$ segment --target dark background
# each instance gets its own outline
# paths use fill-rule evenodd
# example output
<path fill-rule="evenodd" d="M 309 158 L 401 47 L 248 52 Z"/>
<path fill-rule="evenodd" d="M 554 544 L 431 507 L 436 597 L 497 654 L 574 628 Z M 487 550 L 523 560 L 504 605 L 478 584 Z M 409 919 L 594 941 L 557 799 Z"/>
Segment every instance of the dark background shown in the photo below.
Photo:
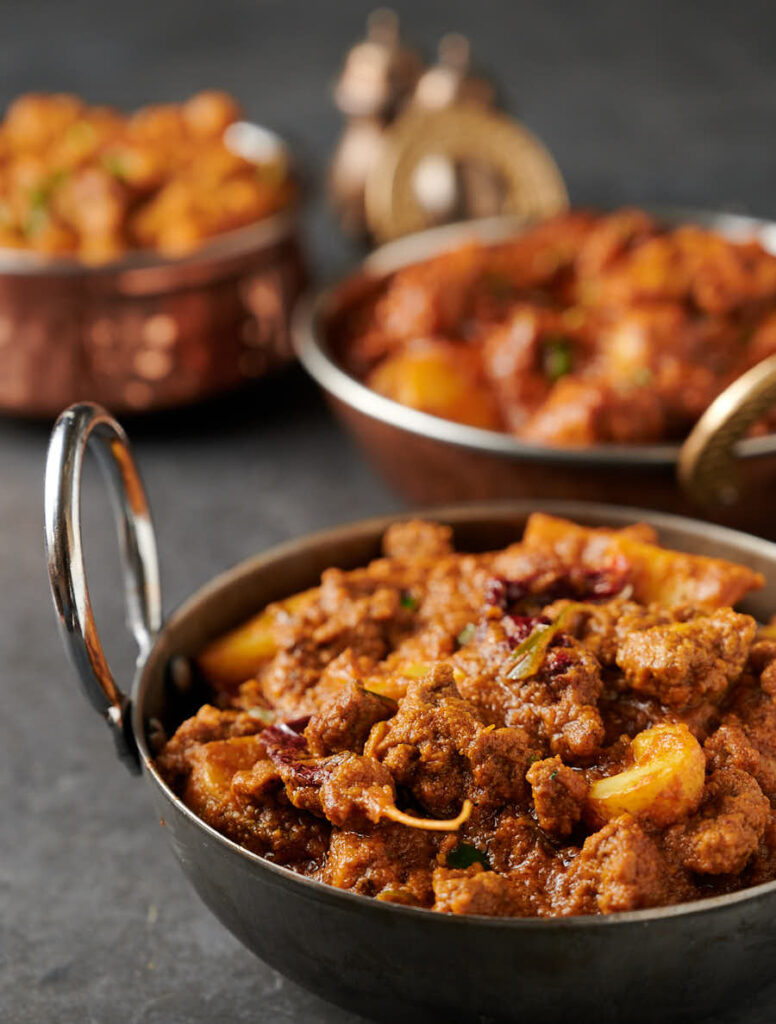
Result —
<path fill-rule="evenodd" d="M 199 904 L 172 860 L 142 783 L 130 778 L 115 761 L 107 732 L 78 693 L 56 637 L 42 555 L 42 474 L 47 428 L 5 421 L 0 430 L 0 1020 L 12 1022 L 203 1024 L 210 1021 L 355 1022 L 286 982 L 243 950 Z M 497 75 L 507 104 L 550 146 L 578 203 L 682 203 L 776 216 L 776 4 L 763 2 L 494 2 L 414 2 L 396 3 L 408 36 L 429 54 L 441 32 L 466 32 L 481 67 Z M 25 89 L 74 90 L 89 99 L 125 106 L 183 97 L 203 87 L 225 87 L 241 99 L 249 115 L 288 135 L 300 155 L 313 190 L 306 224 L 316 273 L 329 278 L 355 257 L 321 207 L 315 187 L 341 124 L 328 91 L 346 47 L 360 35 L 370 5 L 353 1 L 167 0 L 133 4 L 0 1 L 0 106 Z M 215 572 L 276 541 L 326 525 L 400 507 L 368 470 L 298 371 L 242 397 L 183 414 L 128 424 L 155 509 L 167 610 Z M 124 632 L 117 562 L 107 502 L 91 474 L 85 490 L 87 544 L 94 603 L 118 677 L 128 681 L 131 659 Z M 774 998 L 763 997 L 724 1024 L 762 1024 L 773 1019 Z"/>

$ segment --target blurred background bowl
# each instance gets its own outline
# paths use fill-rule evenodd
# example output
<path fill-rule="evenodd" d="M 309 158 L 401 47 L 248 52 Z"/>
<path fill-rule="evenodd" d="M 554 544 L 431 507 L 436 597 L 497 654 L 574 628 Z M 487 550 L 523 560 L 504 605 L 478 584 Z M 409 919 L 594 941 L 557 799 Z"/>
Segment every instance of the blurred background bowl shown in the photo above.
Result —
<path fill-rule="evenodd" d="M 551 447 L 524 442 L 504 433 L 475 428 L 412 409 L 376 393 L 343 370 L 336 357 L 339 326 L 349 310 L 379 288 L 387 275 L 471 240 L 497 244 L 519 231 L 523 223 L 511 217 L 497 217 L 429 230 L 394 241 L 373 252 L 354 274 L 300 308 L 294 322 L 294 342 L 300 361 L 325 392 L 327 400 L 389 484 L 406 499 L 419 504 L 512 498 L 588 500 L 616 504 L 626 503 L 702 517 L 766 536 L 776 536 L 776 524 L 762 502 L 740 499 L 727 506 L 699 503 L 679 483 L 677 474 L 681 444 L 597 445 L 578 448 Z M 744 216 L 687 209 L 649 209 L 665 223 L 695 223 L 734 239 L 756 238 L 769 252 L 776 252 L 776 223 Z M 735 449 L 742 483 L 741 494 L 776 485 L 776 435 L 739 440 Z"/>
<path fill-rule="evenodd" d="M 150 251 L 138 251 L 106 265 L 90 266 L 70 257 L 46 257 L 18 250 L 0 250 L 0 352 L 4 368 L 0 380 L 0 411 L 28 417 L 53 418 L 64 406 L 83 399 L 98 401 L 118 413 L 140 413 L 183 405 L 239 387 L 292 359 L 289 324 L 291 310 L 306 280 L 305 265 L 298 236 L 296 207 L 292 206 L 266 218 L 218 236 L 182 259 L 166 259 Z M 275 135 L 256 125 L 241 123 L 243 135 L 284 144 Z"/>

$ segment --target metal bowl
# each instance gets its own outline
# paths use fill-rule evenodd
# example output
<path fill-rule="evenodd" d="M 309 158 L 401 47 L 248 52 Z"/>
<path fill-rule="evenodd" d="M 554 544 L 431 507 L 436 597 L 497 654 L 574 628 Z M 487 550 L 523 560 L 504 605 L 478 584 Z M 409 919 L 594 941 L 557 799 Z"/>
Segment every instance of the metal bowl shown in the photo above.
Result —
<path fill-rule="evenodd" d="M 220 235 L 184 259 L 170 260 L 148 251 L 136 251 L 117 261 L 94 267 L 68 257 L 45 257 L 17 250 L 0 250 L 0 355 L 4 363 L 0 383 L 0 412 L 52 419 L 63 407 L 83 398 L 97 400 L 117 412 L 143 412 L 185 404 L 244 384 L 291 358 L 289 315 L 305 281 L 304 266 L 297 233 L 297 211 L 291 207 L 248 226 Z M 264 129 L 241 122 L 245 135 L 272 136 Z"/>
<path fill-rule="evenodd" d="M 297 310 L 292 331 L 298 358 L 327 395 L 327 399 L 389 483 L 410 501 L 423 504 L 502 498 L 580 499 L 612 503 L 633 503 L 682 514 L 693 513 L 719 522 L 776 538 L 776 523 L 763 503 L 738 499 L 740 495 L 776 486 L 776 435 L 742 439 L 747 426 L 776 398 L 776 357 L 764 361 L 743 387 L 731 385 L 699 421 L 685 447 L 675 444 L 643 445 L 596 445 L 583 448 L 553 447 L 519 441 L 510 435 L 464 425 L 411 409 L 374 392 L 342 369 L 335 356 L 338 323 L 347 309 L 377 289 L 388 274 L 471 240 L 495 244 L 512 236 L 524 226 L 519 220 L 501 217 L 433 229 L 389 243 L 368 257 L 355 274 Z M 733 238 L 755 238 L 776 255 L 776 223 L 747 217 L 693 210 L 652 210 L 668 223 L 696 223 Z M 740 488 L 733 476 L 734 461 L 742 478 Z M 682 487 L 676 479 L 682 461 Z"/>
<path fill-rule="evenodd" d="M 173 658 L 195 654 L 210 639 L 247 618 L 267 603 L 314 584 L 328 566 L 355 567 L 375 556 L 389 519 L 370 520 L 283 544 L 228 571 L 194 594 L 163 626 L 154 536 L 143 489 L 123 431 L 101 408 L 83 404 L 63 413 L 52 434 L 46 477 L 46 533 L 51 584 L 64 641 L 88 697 L 107 720 L 125 763 L 145 776 L 175 855 L 204 902 L 249 949 L 289 978 L 337 1004 L 385 1021 L 432 1022 L 599 1021 L 696 1021 L 746 998 L 771 978 L 776 945 L 776 882 L 690 904 L 598 917 L 515 919 L 451 916 L 376 901 L 324 885 L 269 862 L 230 841 L 195 816 L 166 785 L 154 766 L 148 737 L 156 719 L 170 729 L 193 710 L 171 680 Z M 96 631 L 85 580 L 81 542 L 79 496 L 83 456 L 91 437 L 113 492 L 123 544 L 130 626 L 139 646 L 138 667 L 130 696 L 125 696 L 111 676 Z M 764 573 L 769 584 L 743 604 L 747 611 L 765 621 L 776 606 L 776 544 L 674 516 L 574 502 L 543 502 L 541 507 L 586 524 L 623 525 L 638 519 L 654 524 L 664 543 L 683 550 L 739 560 Z M 453 527 L 458 545 L 471 550 L 494 548 L 515 539 L 536 503 L 518 502 L 438 509 L 433 515 Z"/>

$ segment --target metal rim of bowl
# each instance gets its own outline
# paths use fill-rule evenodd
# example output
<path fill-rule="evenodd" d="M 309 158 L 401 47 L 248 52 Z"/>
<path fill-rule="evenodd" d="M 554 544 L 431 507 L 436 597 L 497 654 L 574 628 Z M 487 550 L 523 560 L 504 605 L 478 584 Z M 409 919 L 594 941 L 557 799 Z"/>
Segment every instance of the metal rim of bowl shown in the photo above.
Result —
<path fill-rule="evenodd" d="M 508 434 L 465 425 L 405 406 L 377 393 L 343 370 L 331 356 L 323 329 L 341 286 L 347 281 L 361 277 L 377 279 L 471 240 L 493 245 L 505 240 L 524 228 L 526 223 L 515 217 L 492 217 L 433 228 L 387 243 L 368 256 L 355 271 L 314 298 L 300 302 L 292 319 L 292 338 L 296 353 L 304 368 L 323 389 L 339 401 L 365 415 L 418 436 L 489 455 L 556 464 L 577 464 L 601 466 L 633 464 L 652 467 L 672 467 L 677 465 L 681 444 L 631 445 L 617 444 L 580 447 L 551 446 L 521 441 Z M 669 224 L 693 223 L 735 239 L 755 238 L 770 252 L 776 256 L 776 222 L 742 215 L 689 208 L 646 206 L 646 210 Z M 742 440 L 735 448 L 739 458 L 747 459 L 776 453 L 776 434 Z"/>
<path fill-rule="evenodd" d="M 730 893 L 678 904 L 607 914 L 560 917 L 506 917 L 440 914 L 427 908 L 403 906 L 344 890 L 298 873 L 248 850 L 219 832 L 194 813 L 172 790 L 158 772 L 148 745 L 142 702 L 149 681 L 145 679 L 146 661 L 153 656 L 153 649 L 139 666 L 132 686 L 131 699 L 132 729 L 144 768 L 149 778 L 180 813 L 214 840 L 245 860 L 257 870 L 266 870 L 282 883 L 298 885 L 307 890 L 310 898 L 325 902 L 347 902 L 375 913 L 419 916 L 430 923 L 441 920 L 459 927 L 483 926 L 512 929 L 611 927 L 621 923 L 643 923 L 666 918 L 706 914 L 718 909 L 776 892 L 776 879 Z M 396 514 L 370 518 L 311 533 L 273 546 L 217 575 L 187 598 L 166 620 L 160 635 L 194 613 L 200 602 L 241 578 L 269 570 L 275 560 L 299 548 L 323 544 L 346 532 L 366 536 L 381 532 L 402 515 Z M 645 520 L 658 529 L 685 528 L 698 525 L 698 521 L 682 516 L 626 506 L 584 502 L 548 500 L 541 505 L 553 514 L 570 514 L 581 505 L 593 515 L 622 525 Z M 412 513 L 453 524 L 500 511 L 526 509 L 527 501 L 505 501 L 448 505 Z M 705 533 L 712 545 L 717 541 L 727 541 L 754 554 L 771 549 L 771 556 L 776 562 L 776 543 L 725 527 L 702 523 Z"/>
<path fill-rule="evenodd" d="M 150 248 L 132 249 L 118 259 L 101 264 L 91 265 L 80 260 L 77 255 L 46 255 L 24 249 L 0 248 L 0 275 L 12 277 L 92 277 L 134 271 L 158 269 L 173 269 L 224 258 L 241 256 L 272 245 L 290 234 L 298 219 L 299 199 L 293 199 L 289 204 L 275 212 L 248 224 L 214 235 L 193 251 L 179 257 L 166 257 Z M 243 122 L 250 128 L 254 128 L 274 137 L 289 166 L 289 174 L 294 170 L 288 145 L 278 133 L 252 122 Z"/>

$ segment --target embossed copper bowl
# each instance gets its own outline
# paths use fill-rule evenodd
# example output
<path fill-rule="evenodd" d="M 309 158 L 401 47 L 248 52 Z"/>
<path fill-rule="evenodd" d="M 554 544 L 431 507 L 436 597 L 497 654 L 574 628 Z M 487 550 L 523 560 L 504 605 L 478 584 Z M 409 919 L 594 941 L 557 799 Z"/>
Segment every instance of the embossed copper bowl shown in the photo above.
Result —
<path fill-rule="evenodd" d="M 112 263 L 93 268 L 71 258 L 48 258 L 13 250 L 0 250 L 0 411 L 34 417 L 54 417 L 64 406 L 88 397 L 118 412 L 143 412 L 187 403 L 238 387 L 290 359 L 289 314 L 304 283 L 304 265 L 297 233 L 296 209 L 288 208 L 255 223 L 221 235 L 185 258 L 170 260 L 150 252 L 137 252 Z"/>
<path fill-rule="evenodd" d="M 683 514 L 690 514 L 776 538 L 776 524 L 767 502 L 746 500 L 746 495 L 776 489 L 776 435 L 745 439 L 746 430 L 776 399 L 776 356 L 764 361 L 725 390 L 701 418 L 684 444 L 596 445 L 583 448 L 548 447 L 518 440 L 509 435 L 456 423 L 402 405 L 373 391 L 343 370 L 337 359 L 338 324 L 351 306 L 377 289 L 388 274 L 473 239 L 487 244 L 500 242 L 520 231 L 521 221 L 500 217 L 429 230 L 394 241 L 375 251 L 352 276 L 299 308 L 292 331 L 299 360 L 324 391 L 333 408 L 389 483 L 408 500 L 424 505 L 499 498 L 588 500 L 617 504 L 633 504 Z M 696 223 L 734 238 L 756 238 L 770 251 L 776 253 L 776 223 L 746 217 L 692 210 L 654 210 L 666 223 Z"/>

